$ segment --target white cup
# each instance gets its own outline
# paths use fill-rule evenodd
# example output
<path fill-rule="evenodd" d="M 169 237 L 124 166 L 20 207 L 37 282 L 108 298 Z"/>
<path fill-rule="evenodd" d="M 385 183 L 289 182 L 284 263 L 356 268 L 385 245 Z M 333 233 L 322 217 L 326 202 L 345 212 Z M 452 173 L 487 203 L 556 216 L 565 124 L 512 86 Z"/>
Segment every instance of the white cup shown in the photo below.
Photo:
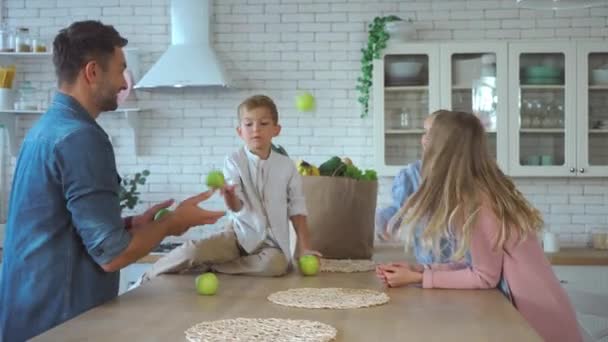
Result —
<path fill-rule="evenodd" d="M 15 92 L 13 89 L 7 88 L 0 88 L 0 109 L 5 110 L 13 110 L 14 108 L 15 96 Z"/>
<path fill-rule="evenodd" d="M 559 243 L 558 235 L 554 233 L 546 231 L 543 236 L 543 248 L 545 252 L 551 253 L 558 252 L 560 248 Z"/>

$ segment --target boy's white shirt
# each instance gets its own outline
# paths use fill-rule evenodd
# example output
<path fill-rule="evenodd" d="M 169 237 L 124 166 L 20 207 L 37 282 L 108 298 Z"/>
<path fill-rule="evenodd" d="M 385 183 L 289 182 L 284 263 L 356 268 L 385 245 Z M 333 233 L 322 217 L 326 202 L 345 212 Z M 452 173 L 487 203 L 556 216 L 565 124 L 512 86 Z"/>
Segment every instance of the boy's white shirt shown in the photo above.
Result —
<path fill-rule="evenodd" d="M 272 150 L 267 160 L 263 160 L 248 150 L 245 146 L 226 158 L 223 172 L 228 184 L 234 184 L 237 197 L 242 201 L 243 205 L 239 212 L 230 211 L 230 215 L 236 235 L 240 244 L 246 252 L 250 253 L 254 251 L 269 238 L 274 242 L 278 243 L 279 247 L 287 257 L 291 258 L 289 246 L 289 218 L 295 215 L 307 215 L 305 199 L 302 191 L 301 178 L 291 159 Z"/>

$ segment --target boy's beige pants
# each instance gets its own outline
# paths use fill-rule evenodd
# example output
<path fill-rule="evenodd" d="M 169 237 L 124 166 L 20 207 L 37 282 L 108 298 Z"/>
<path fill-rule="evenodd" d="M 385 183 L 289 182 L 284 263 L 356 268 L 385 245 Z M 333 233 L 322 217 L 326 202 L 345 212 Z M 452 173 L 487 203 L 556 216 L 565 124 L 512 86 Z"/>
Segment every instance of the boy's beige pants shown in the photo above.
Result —
<path fill-rule="evenodd" d="M 289 261 L 279 248 L 263 245 L 256 251 L 247 255 L 239 246 L 237 238 L 229 222 L 224 231 L 200 240 L 191 240 L 176 248 L 160 259 L 139 279 L 144 282 L 162 274 L 194 272 L 202 273 L 211 270 L 219 273 L 252 275 L 259 276 L 280 276 L 287 273 L 289 266 Z"/>

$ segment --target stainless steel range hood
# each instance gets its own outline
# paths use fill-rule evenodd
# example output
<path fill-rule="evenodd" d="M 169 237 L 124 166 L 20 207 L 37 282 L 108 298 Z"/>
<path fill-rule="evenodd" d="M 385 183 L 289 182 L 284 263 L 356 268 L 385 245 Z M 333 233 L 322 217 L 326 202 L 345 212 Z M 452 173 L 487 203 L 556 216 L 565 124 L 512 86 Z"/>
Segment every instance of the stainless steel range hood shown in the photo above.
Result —
<path fill-rule="evenodd" d="M 211 44 L 211 38 L 212 0 L 171 0 L 171 44 L 160 58 L 133 88 L 140 89 L 223 86 L 228 86 L 228 80 L 225 72 Z"/>

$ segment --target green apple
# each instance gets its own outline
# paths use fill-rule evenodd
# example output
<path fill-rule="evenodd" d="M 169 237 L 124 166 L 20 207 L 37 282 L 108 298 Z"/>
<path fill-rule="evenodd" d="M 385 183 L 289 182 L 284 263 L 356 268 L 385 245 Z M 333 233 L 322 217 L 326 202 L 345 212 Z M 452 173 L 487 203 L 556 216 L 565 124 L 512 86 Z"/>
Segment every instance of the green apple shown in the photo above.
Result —
<path fill-rule="evenodd" d="M 297 95 L 296 100 L 296 106 L 298 110 L 304 112 L 308 112 L 313 110 L 315 106 L 315 99 L 313 95 L 307 92 Z"/>
<path fill-rule="evenodd" d="M 158 220 L 167 214 L 171 212 L 172 211 L 166 208 L 162 208 L 164 209 L 161 209 L 155 214 L 154 219 L 155 221 Z"/>
<path fill-rule="evenodd" d="M 306 276 L 312 276 L 316 275 L 319 271 L 320 265 L 319 266 L 319 261 L 317 257 L 313 255 L 305 255 L 299 258 L 299 267 L 302 274 Z"/>
<path fill-rule="evenodd" d="M 196 276 L 195 282 L 197 293 L 203 295 L 212 295 L 216 294 L 219 285 L 219 281 L 217 277 L 214 273 L 209 272 Z"/>
<path fill-rule="evenodd" d="M 207 174 L 206 183 L 209 188 L 221 188 L 224 186 L 225 182 L 224 176 L 222 172 L 220 171 L 214 170 L 216 171 L 211 171 L 208 175 Z"/>

